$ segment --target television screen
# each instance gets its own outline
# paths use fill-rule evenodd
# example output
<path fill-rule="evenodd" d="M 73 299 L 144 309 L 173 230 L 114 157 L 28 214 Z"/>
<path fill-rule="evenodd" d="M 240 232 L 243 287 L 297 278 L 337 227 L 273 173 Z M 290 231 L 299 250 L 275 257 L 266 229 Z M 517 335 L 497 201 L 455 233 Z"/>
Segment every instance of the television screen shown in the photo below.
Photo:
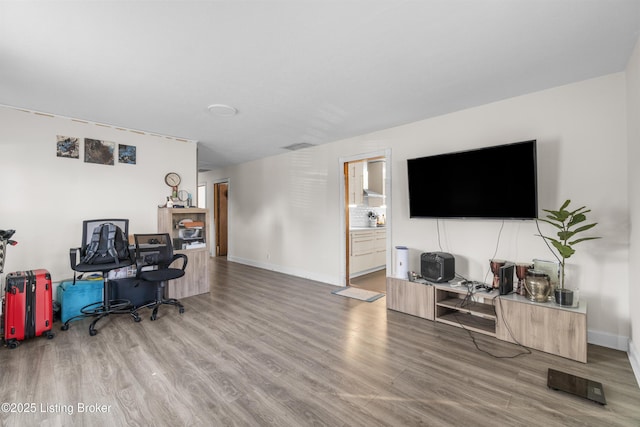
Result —
<path fill-rule="evenodd" d="M 418 158 L 407 160 L 409 192 L 409 205 L 410 217 L 449 218 L 524 219 L 532 219 L 537 217 L 537 183 L 536 140 L 528 141 Z"/>

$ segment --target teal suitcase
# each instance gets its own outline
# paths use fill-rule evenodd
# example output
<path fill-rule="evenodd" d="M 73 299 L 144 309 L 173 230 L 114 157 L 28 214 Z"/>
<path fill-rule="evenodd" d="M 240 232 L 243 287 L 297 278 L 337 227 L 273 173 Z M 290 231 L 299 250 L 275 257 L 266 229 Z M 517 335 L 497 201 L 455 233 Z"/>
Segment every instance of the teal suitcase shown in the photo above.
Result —
<path fill-rule="evenodd" d="M 59 284 L 56 293 L 56 300 L 60 306 L 60 317 L 62 322 L 66 322 L 73 317 L 81 315 L 81 309 L 89 304 L 102 303 L 103 299 L 103 280 L 101 278 L 97 280 L 76 280 L 74 285 L 73 279 L 65 280 Z"/>

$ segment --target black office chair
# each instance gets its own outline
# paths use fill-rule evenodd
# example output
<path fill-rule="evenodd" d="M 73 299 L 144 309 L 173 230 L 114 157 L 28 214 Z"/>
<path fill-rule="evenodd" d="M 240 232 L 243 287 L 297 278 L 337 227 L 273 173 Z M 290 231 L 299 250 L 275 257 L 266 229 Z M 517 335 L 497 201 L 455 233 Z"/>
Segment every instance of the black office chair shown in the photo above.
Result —
<path fill-rule="evenodd" d="M 130 251 L 114 260 L 103 263 L 84 262 L 84 258 L 91 244 L 94 230 L 99 226 L 106 223 L 112 223 L 117 226 L 123 231 L 125 238 L 128 234 L 129 219 L 99 219 L 83 221 L 83 234 L 81 248 L 70 248 L 70 261 L 71 267 L 74 272 L 74 282 L 77 273 L 98 272 L 102 273 L 104 286 L 103 293 L 103 300 L 83 307 L 80 315 L 68 319 L 62 326 L 61 330 L 67 330 L 71 321 L 85 317 L 96 317 L 89 326 L 89 334 L 93 336 L 97 334 L 95 326 L 99 320 L 111 314 L 130 314 L 137 323 L 141 320 L 135 311 L 130 308 L 130 302 L 125 300 L 112 300 L 108 276 L 110 271 L 132 265 L 135 261 Z M 128 240 L 124 243 L 128 247 Z"/>
<path fill-rule="evenodd" d="M 141 279 L 146 282 L 151 286 L 156 286 L 156 297 L 154 301 L 137 308 L 138 310 L 142 308 L 153 308 L 151 320 L 156 320 L 158 309 L 163 304 L 177 306 L 180 314 L 184 313 L 184 307 L 176 298 L 166 298 L 166 290 L 167 282 L 184 276 L 186 267 L 188 262 L 188 257 L 184 254 L 174 254 L 170 235 L 166 233 L 158 233 L 154 234 L 134 234 L 136 253 L 137 278 Z M 170 267 L 176 260 L 182 260 L 181 268 Z"/>

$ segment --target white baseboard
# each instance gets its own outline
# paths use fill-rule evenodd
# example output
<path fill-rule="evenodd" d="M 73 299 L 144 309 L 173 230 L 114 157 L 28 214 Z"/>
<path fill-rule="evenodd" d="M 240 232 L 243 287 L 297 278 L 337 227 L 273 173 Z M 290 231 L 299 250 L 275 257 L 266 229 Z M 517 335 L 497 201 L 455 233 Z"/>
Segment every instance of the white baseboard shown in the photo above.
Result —
<path fill-rule="evenodd" d="M 635 376 L 637 384 L 640 386 L 640 352 L 633 341 L 629 341 L 629 350 L 628 354 L 631 366 Z"/>
<path fill-rule="evenodd" d="M 341 286 L 338 278 L 331 276 L 321 275 L 304 270 L 289 268 L 283 268 L 283 266 L 272 264 L 237 257 L 229 256 L 228 254 L 227 259 L 230 261 L 255 267 L 290 275 L 328 284 L 336 286 Z"/>
<path fill-rule="evenodd" d="M 588 343 L 589 343 L 626 352 L 629 350 L 629 337 L 620 336 L 602 332 L 598 331 L 587 331 L 587 339 Z"/>
<path fill-rule="evenodd" d="M 385 269 L 387 265 L 384 265 L 380 266 L 350 274 L 350 278 L 354 278 L 358 277 Z"/>

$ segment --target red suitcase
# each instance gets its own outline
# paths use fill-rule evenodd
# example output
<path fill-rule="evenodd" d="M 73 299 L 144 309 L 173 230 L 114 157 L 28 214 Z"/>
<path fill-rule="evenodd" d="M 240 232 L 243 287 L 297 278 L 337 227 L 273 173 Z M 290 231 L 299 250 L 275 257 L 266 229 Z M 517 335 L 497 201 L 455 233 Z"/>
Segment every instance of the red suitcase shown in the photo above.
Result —
<path fill-rule="evenodd" d="M 3 310 L 4 318 L 4 336 L 6 345 L 10 348 L 16 348 L 20 341 L 30 338 L 45 335 L 49 338 L 53 338 L 52 325 L 53 321 L 52 284 L 50 273 L 44 269 L 38 269 L 29 271 L 9 273 L 6 277 L 5 297 Z"/>

